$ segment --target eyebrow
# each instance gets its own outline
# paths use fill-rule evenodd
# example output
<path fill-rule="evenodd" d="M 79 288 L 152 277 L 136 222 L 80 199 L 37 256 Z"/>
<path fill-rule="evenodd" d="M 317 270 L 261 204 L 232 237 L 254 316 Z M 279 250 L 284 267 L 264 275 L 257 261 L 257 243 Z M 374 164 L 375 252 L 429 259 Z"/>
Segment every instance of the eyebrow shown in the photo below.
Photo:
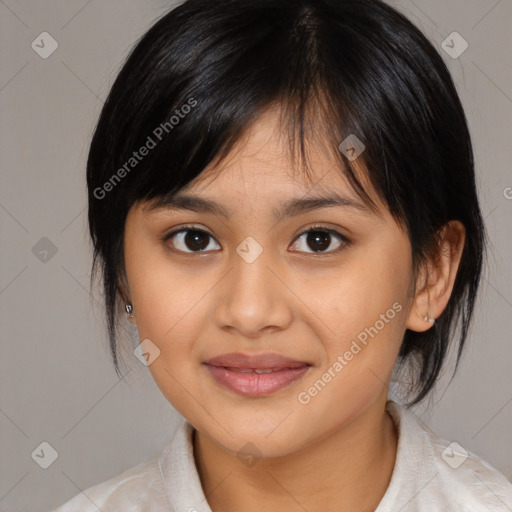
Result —
<path fill-rule="evenodd" d="M 366 205 L 348 197 L 342 196 L 336 193 L 330 193 L 329 195 L 303 198 L 293 198 L 287 201 L 278 208 L 274 208 L 274 218 L 278 223 L 285 218 L 296 216 L 319 209 L 333 207 L 340 207 L 355 210 L 367 215 L 373 215 L 378 213 Z M 187 210 L 199 213 L 213 214 L 227 220 L 233 216 L 232 210 L 210 199 L 192 195 L 181 192 L 169 197 L 163 197 L 155 201 L 156 202 L 146 208 L 150 212 L 168 209 L 175 210 Z"/>

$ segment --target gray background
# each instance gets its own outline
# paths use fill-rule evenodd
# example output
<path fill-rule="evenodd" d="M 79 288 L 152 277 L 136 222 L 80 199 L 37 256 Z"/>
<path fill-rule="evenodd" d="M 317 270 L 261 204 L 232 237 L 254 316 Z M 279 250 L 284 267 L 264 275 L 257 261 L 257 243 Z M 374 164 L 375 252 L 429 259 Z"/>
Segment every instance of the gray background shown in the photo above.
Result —
<path fill-rule="evenodd" d="M 172 3 L 161 0 L 46 0 L 0 0 L 1 31 L 0 50 L 1 165 L 0 212 L 1 239 L 0 280 L 1 327 L 0 452 L 0 509 L 6 512 L 28 510 L 35 512 L 52 509 L 78 493 L 158 453 L 171 439 L 181 418 L 161 395 L 146 368 L 131 354 L 128 373 L 119 381 L 110 363 L 99 291 L 89 294 L 91 252 L 87 234 L 86 215 L 85 163 L 92 130 L 113 79 L 130 47 Z M 466 111 L 474 138 L 482 206 L 491 241 L 491 255 L 486 270 L 475 323 L 462 367 L 447 389 L 450 374 L 447 370 L 434 396 L 416 411 L 435 432 L 479 454 L 512 479 L 511 445 L 512 419 L 511 324 L 512 312 L 512 198 L 512 145 L 510 139 L 512 115 L 512 1 L 504 0 L 401 1 L 393 3 L 429 35 L 453 73 Z M 457 60 L 445 53 L 440 43 L 456 30 L 470 45 Z M 30 46 L 41 32 L 48 32 L 59 43 L 56 51 L 44 60 Z M 58 452 L 58 457 L 48 469 L 42 469 L 30 455 L 45 440 Z M 53 244 L 58 252 L 40 252 Z"/>

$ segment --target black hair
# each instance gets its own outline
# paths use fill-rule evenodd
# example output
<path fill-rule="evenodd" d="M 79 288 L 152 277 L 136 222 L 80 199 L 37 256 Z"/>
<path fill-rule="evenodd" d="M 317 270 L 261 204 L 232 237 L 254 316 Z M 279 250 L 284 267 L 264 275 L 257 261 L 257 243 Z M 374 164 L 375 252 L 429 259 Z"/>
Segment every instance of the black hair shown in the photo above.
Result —
<path fill-rule="evenodd" d="M 440 229 L 450 220 L 460 220 L 466 229 L 465 244 L 450 300 L 434 326 L 425 332 L 406 331 L 399 355 L 400 364 L 416 361 L 418 373 L 410 406 L 424 399 L 437 380 L 457 325 L 461 325 L 456 370 L 470 326 L 484 258 L 486 235 L 477 196 L 472 145 L 464 111 L 449 72 L 437 50 L 405 16 L 380 0 L 188 0 L 161 17 L 133 48 L 111 88 L 94 133 L 87 162 L 88 220 L 94 249 L 91 282 L 100 263 L 110 347 L 114 365 L 119 375 L 118 330 L 125 270 L 123 248 L 124 227 L 128 211 L 137 201 L 163 201 L 193 181 L 213 160 L 222 160 L 260 114 L 275 105 L 281 106 L 283 126 L 287 127 L 292 157 L 298 148 L 303 170 L 308 174 L 306 143 L 317 128 L 359 196 L 371 207 L 373 203 L 358 177 L 356 164 L 362 164 L 373 188 L 410 239 L 415 273 L 438 248 Z M 352 133 L 365 145 L 365 150 L 355 161 L 337 147 Z"/>

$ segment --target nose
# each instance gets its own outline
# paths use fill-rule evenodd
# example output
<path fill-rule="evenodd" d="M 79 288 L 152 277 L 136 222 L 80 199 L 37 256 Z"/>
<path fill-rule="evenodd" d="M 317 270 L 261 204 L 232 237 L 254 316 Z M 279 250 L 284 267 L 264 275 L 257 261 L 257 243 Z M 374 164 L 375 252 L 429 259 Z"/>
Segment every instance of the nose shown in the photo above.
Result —
<path fill-rule="evenodd" d="M 291 302 L 293 295 L 284 282 L 278 277 L 281 272 L 266 256 L 264 251 L 255 260 L 249 263 L 236 253 L 233 257 L 233 267 L 224 280 L 219 290 L 220 295 L 215 312 L 215 320 L 220 329 L 236 331 L 244 337 L 253 339 L 268 334 L 285 329 L 289 326 L 292 318 Z"/>

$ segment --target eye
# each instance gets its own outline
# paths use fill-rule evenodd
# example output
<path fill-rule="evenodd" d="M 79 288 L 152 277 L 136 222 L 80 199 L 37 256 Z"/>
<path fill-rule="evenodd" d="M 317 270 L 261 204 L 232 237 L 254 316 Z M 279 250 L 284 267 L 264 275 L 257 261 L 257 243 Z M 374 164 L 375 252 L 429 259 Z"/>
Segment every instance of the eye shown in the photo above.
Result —
<path fill-rule="evenodd" d="M 163 241 L 173 240 L 172 244 L 178 251 L 188 253 L 203 252 L 207 250 L 211 250 L 212 248 L 208 249 L 209 244 L 207 239 L 214 238 L 212 234 L 202 229 L 200 229 L 194 226 L 185 226 L 178 231 L 175 231 L 167 235 L 163 239 Z"/>
<path fill-rule="evenodd" d="M 302 250 L 299 249 L 299 252 L 309 252 L 303 248 L 310 248 L 312 249 L 311 253 L 332 253 L 337 252 L 345 246 L 349 245 L 350 241 L 344 236 L 336 231 L 320 226 L 313 226 L 298 237 L 299 242 L 302 242 Z M 334 250 L 326 251 L 331 245 L 333 236 L 340 240 Z"/>
<path fill-rule="evenodd" d="M 303 250 L 299 248 L 299 252 L 310 252 L 304 249 L 310 248 L 312 254 L 317 253 L 332 253 L 337 252 L 345 246 L 349 246 L 350 242 L 346 237 L 334 230 L 319 226 L 313 226 L 298 237 L 298 241 L 302 243 Z M 196 226 L 183 226 L 181 229 L 164 236 L 162 240 L 165 242 L 171 240 L 173 246 L 178 252 L 191 253 L 195 253 L 204 252 L 210 250 L 220 249 L 220 246 L 214 247 L 210 247 L 209 239 L 215 240 L 213 236 L 210 232 L 200 229 Z M 338 239 L 338 244 L 334 249 L 328 250 L 331 246 L 333 236 Z M 297 245 L 296 241 L 293 245 Z"/>

